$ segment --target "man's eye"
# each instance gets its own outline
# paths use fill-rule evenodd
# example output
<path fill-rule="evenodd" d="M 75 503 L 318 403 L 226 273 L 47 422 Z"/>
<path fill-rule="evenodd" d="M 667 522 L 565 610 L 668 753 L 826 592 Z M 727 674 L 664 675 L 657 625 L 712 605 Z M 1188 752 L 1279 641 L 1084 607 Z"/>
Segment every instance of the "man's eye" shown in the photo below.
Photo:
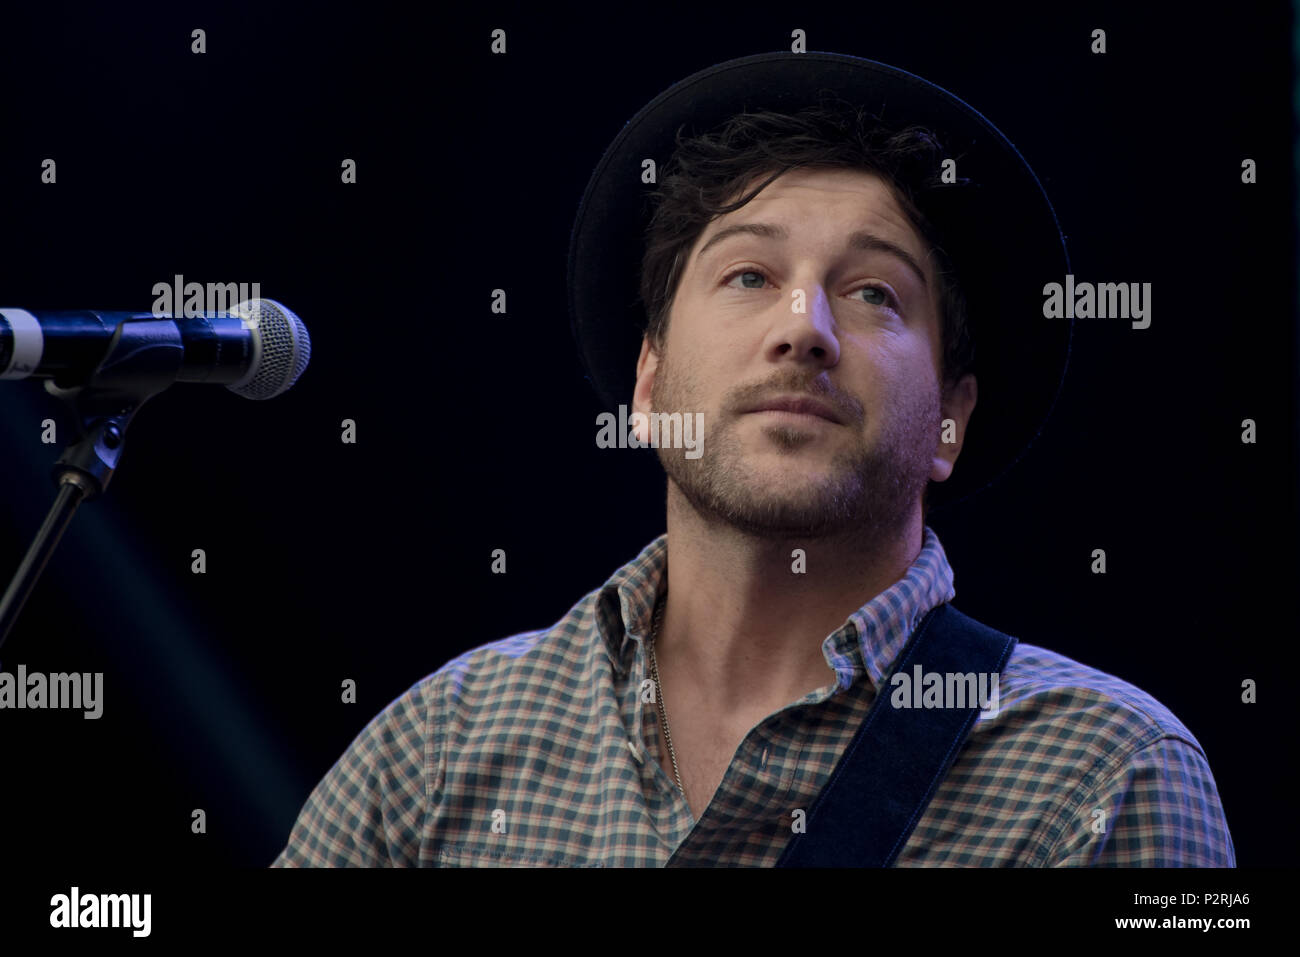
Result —
<path fill-rule="evenodd" d="M 879 296 L 879 298 L 868 298 L 864 301 L 870 304 L 890 307 L 896 309 L 900 308 L 897 300 L 894 296 L 886 287 L 873 284 L 868 284 L 861 287 L 859 291 L 870 293 L 874 296 Z"/>
<path fill-rule="evenodd" d="M 739 277 L 757 277 L 760 281 L 760 285 L 745 285 L 739 288 L 754 289 L 761 288 L 761 283 L 766 280 L 766 275 L 761 271 L 749 268 L 734 271 L 724 278 L 724 285 L 729 285 L 734 278 Z"/>
<path fill-rule="evenodd" d="M 869 283 L 859 288 L 857 292 L 868 292 L 868 297 L 862 301 L 868 304 L 888 307 L 896 310 L 901 307 L 895 296 L 885 286 Z M 742 280 L 742 286 L 736 288 L 759 290 L 767 280 L 767 276 L 763 271 L 751 268 L 744 268 L 732 272 L 725 277 L 722 284 L 730 286 L 733 281 L 738 278 Z"/>

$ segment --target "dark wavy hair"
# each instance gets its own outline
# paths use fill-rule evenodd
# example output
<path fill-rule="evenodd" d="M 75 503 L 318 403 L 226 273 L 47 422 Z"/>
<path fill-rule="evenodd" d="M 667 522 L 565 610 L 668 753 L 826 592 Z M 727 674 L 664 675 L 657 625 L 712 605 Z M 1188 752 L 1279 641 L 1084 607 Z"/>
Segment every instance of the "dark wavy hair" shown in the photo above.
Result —
<path fill-rule="evenodd" d="M 883 177 L 912 225 L 931 247 L 936 273 L 943 344 L 942 373 L 944 387 L 956 381 L 974 362 L 974 346 L 967 329 L 965 300 L 939 235 L 920 208 L 929 191 L 954 188 L 939 179 L 945 153 L 937 137 L 922 126 L 891 129 L 865 110 L 831 94 L 823 93 L 818 104 L 790 114 L 765 111 L 739 113 L 714 132 L 683 139 L 681 126 L 675 135 L 676 149 L 664 168 L 660 188 L 649 197 L 652 211 L 646 232 L 639 293 L 647 315 L 645 333 L 661 352 L 670 309 L 681 275 L 681 264 L 708 223 L 719 215 L 741 208 L 778 176 L 797 168 L 864 170 Z M 733 203 L 724 202 L 755 177 L 766 177 Z"/>

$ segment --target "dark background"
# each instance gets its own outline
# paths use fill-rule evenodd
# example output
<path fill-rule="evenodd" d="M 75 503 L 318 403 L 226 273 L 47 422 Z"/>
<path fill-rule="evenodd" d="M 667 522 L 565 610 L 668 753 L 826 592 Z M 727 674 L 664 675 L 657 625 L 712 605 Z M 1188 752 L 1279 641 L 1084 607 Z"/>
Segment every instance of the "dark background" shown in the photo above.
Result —
<path fill-rule="evenodd" d="M 792 28 L 807 30 L 808 48 L 869 56 L 921 75 L 976 105 L 1022 150 L 1054 200 L 1079 281 L 1152 282 L 1153 324 L 1141 331 L 1123 319 L 1078 322 L 1071 373 L 1048 432 L 1003 484 L 935 524 L 955 570 L 958 607 L 991 625 L 1133 681 L 1178 714 L 1207 751 L 1243 867 L 1294 861 L 1297 357 L 1292 14 L 1286 5 L 1238 4 L 1209 20 L 1096 5 L 1013 16 L 976 4 L 828 12 L 787 5 L 677 14 L 654 5 L 597 15 L 486 5 L 434 14 L 371 4 L 259 5 L 245 7 L 52 6 L 0 14 L 0 306 L 149 310 L 155 281 L 251 281 L 301 315 L 313 338 L 311 366 L 289 394 L 257 404 L 218 388 L 178 385 L 142 408 L 108 494 L 80 509 L 0 656 L 5 671 L 104 671 L 104 717 L 54 711 L 0 711 L 0 840 L 9 859 L 196 868 L 267 865 L 280 850 L 309 791 L 375 713 L 425 675 L 468 648 L 552 623 L 663 530 L 663 476 L 651 453 L 596 449 L 599 404 L 583 380 L 568 330 L 564 278 L 569 228 L 591 170 L 623 123 L 670 83 L 723 59 L 788 47 Z M 0 584 L 15 570 L 55 493 L 48 473 L 62 447 L 40 444 L 40 420 L 68 418 L 36 381 L 0 383 Z M 508 30 L 507 56 L 489 54 L 491 29 Z M 43 158 L 57 159 L 58 185 L 39 183 Z M 357 445 L 339 443 L 341 419 L 358 421 Z M 339 183 L 342 158 L 358 161 L 357 185 Z M 508 551 L 508 575 L 490 574 L 492 549 Z M 1258 161 L 1258 184 L 1240 183 L 1242 158 Z M 207 575 L 190 574 L 192 548 L 207 550 Z M 489 311 L 495 287 L 508 290 L 508 315 Z M 1108 53 L 1088 52 L 1094 27 L 1107 30 Z M 1241 444 L 1241 419 L 1257 421 L 1258 444 Z M 189 53 L 193 28 L 207 30 L 207 54 Z M 1259 682 L 1259 704 L 1240 703 L 1245 678 Z M 1106 549 L 1108 574 L 1090 573 L 1092 549 Z M 192 809 L 206 809 L 208 834 L 190 833 Z M 358 703 L 340 703 L 341 681 L 357 681 Z"/>

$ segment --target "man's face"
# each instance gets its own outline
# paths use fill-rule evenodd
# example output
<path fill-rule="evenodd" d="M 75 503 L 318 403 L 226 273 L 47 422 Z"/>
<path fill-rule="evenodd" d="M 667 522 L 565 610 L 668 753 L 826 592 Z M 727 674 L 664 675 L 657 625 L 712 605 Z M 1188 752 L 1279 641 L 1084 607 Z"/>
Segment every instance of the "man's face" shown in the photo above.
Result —
<path fill-rule="evenodd" d="M 633 410 L 704 414 L 704 454 L 692 460 L 678 447 L 657 450 L 667 474 L 702 515 L 766 537 L 815 537 L 839 533 L 893 535 L 918 514 L 926 481 L 948 478 L 975 395 L 971 376 L 947 403 L 941 402 L 941 320 L 928 246 L 911 226 L 883 179 L 860 170 L 798 170 L 783 174 L 746 205 L 709 223 L 690 251 L 673 300 L 663 355 L 642 344 Z M 787 411 L 751 411 L 769 400 L 796 396 L 822 403 L 835 420 Z M 744 230 L 710 242 L 736 224 L 764 224 L 784 231 L 784 238 Z M 940 443 L 941 418 L 956 418 L 958 442 Z"/>

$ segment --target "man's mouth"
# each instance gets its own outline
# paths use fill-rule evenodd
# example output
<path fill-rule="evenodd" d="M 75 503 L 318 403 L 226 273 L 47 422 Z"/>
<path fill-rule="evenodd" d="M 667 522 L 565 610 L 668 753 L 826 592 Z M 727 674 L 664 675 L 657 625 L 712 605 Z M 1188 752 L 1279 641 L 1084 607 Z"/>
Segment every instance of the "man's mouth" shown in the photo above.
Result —
<path fill-rule="evenodd" d="M 745 410 L 747 414 L 762 413 L 775 418 L 784 418 L 805 423 L 818 420 L 843 425 L 843 418 L 833 407 L 819 400 L 806 396 L 781 396 L 760 401 L 750 408 Z"/>

